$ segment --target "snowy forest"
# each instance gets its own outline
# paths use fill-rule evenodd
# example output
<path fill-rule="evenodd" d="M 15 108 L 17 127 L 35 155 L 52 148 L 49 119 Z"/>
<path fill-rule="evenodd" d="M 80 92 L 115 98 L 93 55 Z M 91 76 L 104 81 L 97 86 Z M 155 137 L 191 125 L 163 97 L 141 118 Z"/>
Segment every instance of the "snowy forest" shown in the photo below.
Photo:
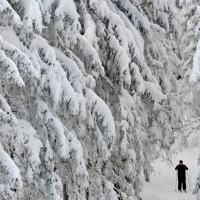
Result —
<path fill-rule="evenodd" d="M 0 200 L 146 200 L 141 198 L 142 187 L 141 174 L 145 175 L 145 180 L 149 183 L 151 174 L 154 170 L 152 163 L 160 157 L 166 164 L 170 164 L 173 153 L 171 146 L 178 140 L 179 145 L 175 152 L 180 151 L 187 146 L 188 138 L 200 128 L 200 40 L 200 1 L 196 0 L 0 0 L 0 159 Z M 192 178 L 192 193 L 200 200 L 200 153 L 196 157 L 196 170 Z"/>

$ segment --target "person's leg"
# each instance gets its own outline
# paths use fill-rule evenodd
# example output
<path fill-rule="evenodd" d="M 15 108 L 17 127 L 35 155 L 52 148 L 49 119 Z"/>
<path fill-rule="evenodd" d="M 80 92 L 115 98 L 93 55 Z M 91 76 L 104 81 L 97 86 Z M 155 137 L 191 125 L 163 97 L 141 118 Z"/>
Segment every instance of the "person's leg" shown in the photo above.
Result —
<path fill-rule="evenodd" d="M 184 177 L 183 182 L 183 190 L 186 190 L 186 177 Z"/>
<path fill-rule="evenodd" d="M 178 181 L 178 190 L 181 190 L 181 181 Z"/>
<path fill-rule="evenodd" d="M 181 190 L 181 177 L 178 177 L 178 190 Z"/>

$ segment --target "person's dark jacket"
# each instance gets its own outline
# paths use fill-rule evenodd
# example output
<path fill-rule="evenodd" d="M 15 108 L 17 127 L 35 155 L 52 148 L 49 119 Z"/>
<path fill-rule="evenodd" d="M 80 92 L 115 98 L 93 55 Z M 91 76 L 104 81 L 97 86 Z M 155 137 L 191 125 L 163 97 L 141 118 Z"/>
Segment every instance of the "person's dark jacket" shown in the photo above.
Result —
<path fill-rule="evenodd" d="M 189 170 L 188 169 L 186 165 L 177 165 L 175 169 L 176 170 L 178 170 L 178 176 L 182 176 L 185 177 L 185 170 Z"/>

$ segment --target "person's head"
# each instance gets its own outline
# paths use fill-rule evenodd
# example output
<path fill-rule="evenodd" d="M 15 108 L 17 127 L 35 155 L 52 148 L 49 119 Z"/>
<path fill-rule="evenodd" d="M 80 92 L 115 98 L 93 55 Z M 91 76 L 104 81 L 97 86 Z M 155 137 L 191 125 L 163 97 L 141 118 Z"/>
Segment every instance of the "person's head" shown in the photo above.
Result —
<path fill-rule="evenodd" d="M 179 162 L 180 165 L 183 165 L 183 161 L 181 159 Z"/>

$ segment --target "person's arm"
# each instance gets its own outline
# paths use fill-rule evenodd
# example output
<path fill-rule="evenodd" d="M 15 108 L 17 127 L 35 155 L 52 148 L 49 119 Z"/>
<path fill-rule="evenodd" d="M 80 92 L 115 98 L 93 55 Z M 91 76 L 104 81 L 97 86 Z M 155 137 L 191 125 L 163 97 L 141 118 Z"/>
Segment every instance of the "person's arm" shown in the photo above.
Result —
<path fill-rule="evenodd" d="M 178 170 L 178 164 L 175 169 L 176 170 Z"/>
<path fill-rule="evenodd" d="M 185 169 L 188 170 L 188 168 L 189 167 L 185 166 Z"/>

